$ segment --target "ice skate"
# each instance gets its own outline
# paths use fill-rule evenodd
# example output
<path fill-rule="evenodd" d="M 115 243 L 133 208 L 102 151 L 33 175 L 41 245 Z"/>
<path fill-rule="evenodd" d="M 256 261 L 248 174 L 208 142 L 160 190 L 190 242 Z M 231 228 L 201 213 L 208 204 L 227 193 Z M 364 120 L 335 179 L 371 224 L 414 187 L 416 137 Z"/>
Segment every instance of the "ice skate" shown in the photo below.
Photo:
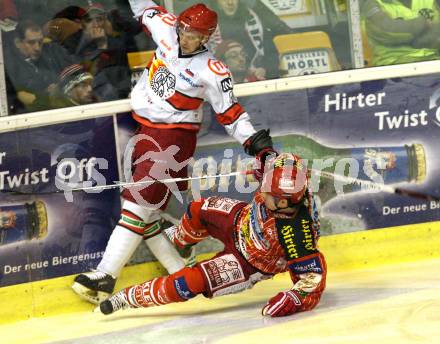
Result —
<path fill-rule="evenodd" d="M 195 249 L 195 245 L 190 245 L 183 248 L 177 248 L 178 251 L 181 256 L 184 260 L 185 266 L 187 267 L 191 267 L 195 266 L 197 262 L 196 260 Z"/>
<path fill-rule="evenodd" d="M 183 259 L 186 267 L 192 267 L 196 265 L 195 245 L 188 245 L 184 247 L 179 247 L 178 245 L 174 244 L 175 247 L 179 254 Z M 174 234 L 176 230 L 176 226 L 172 226 L 163 230 L 165 236 L 172 242 L 170 243 L 174 243 Z"/>
<path fill-rule="evenodd" d="M 79 275 L 75 277 L 74 282 L 72 289 L 83 299 L 91 303 L 96 304 L 100 303 L 109 297 L 112 293 L 115 287 L 116 279 L 110 275 L 103 272 L 95 271 L 84 273 Z"/>
<path fill-rule="evenodd" d="M 124 290 L 121 290 L 109 298 L 100 303 L 99 308 L 99 309 L 101 313 L 106 315 L 111 314 L 117 311 L 122 309 L 133 308 L 128 302 L 127 297 Z"/>

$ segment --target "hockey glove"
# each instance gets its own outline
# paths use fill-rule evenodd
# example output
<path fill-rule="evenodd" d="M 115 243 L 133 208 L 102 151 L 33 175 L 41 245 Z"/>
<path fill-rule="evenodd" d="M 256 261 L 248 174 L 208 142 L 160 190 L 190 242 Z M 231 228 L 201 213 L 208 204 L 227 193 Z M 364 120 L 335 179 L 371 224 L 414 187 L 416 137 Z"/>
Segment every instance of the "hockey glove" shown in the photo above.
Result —
<path fill-rule="evenodd" d="M 261 129 L 248 138 L 243 144 L 245 152 L 251 156 L 255 156 L 263 150 L 269 148 L 273 150 L 273 144 L 272 139 L 270 135 L 270 130 Z"/>
<path fill-rule="evenodd" d="M 277 317 L 289 315 L 294 314 L 297 310 L 297 308 L 301 306 L 301 299 L 297 292 L 293 290 L 288 291 L 279 293 L 275 296 L 271 298 L 263 308 L 261 313 L 264 315 L 268 315 L 272 317 Z"/>
<path fill-rule="evenodd" d="M 150 7 L 156 7 L 157 5 L 153 2 L 149 0 L 129 0 L 129 3 L 132 11 L 134 15 L 134 18 L 139 19 L 137 18 L 141 17 L 145 10 Z"/>
<path fill-rule="evenodd" d="M 270 130 L 266 130 L 262 129 L 255 133 L 245 141 L 243 145 L 246 153 L 256 157 L 256 161 L 253 169 L 253 173 L 256 179 L 259 181 L 261 180 L 264 173 L 264 170 L 266 159 L 268 156 L 273 154 L 278 155 L 276 151 L 273 148 L 273 144 L 272 139 L 270 135 Z"/>
<path fill-rule="evenodd" d="M 278 156 L 278 153 L 271 148 L 266 148 L 259 152 L 256 156 L 255 161 L 252 172 L 256 180 L 261 181 L 263 177 L 265 169 L 265 165 L 269 158 Z"/>

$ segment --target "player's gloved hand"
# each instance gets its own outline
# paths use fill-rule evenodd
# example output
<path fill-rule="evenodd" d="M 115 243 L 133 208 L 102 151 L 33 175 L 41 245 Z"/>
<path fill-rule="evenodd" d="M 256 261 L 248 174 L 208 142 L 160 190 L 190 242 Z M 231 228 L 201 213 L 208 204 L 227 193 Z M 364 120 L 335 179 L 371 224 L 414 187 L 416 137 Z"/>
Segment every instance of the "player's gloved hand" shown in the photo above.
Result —
<path fill-rule="evenodd" d="M 272 317 L 279 317 L 294 314 L 299 306 L 301 306 L 301 299 L 297 292 L 293 290 L 285 291 L 279 293 L 275 296 L 271 298 L 263 308 L 261 313 L 264 315 L 268 315 Z"/>
<path fill-rule="evenodd" d="M 269 155 L 273 154 L 277 155 L 277 152 L 273 148 L 273 144 L 272 139 L 270 135 L 270 130 L 261 129 L 246 140 L 243 145 L 246 153 L 256 157 L 256 161 L 255 165 L 253 169 L 253 173 L 256 179 L 260 181 L 263 175 L 266 160 Z"/>
<path fill-rule="evenodd" d="M 149 0 L 129 0 L 129 3 L 132 11 L 136 19 L 142 16 L 143 13 L 147 8 L 156 6 L 156 4 Z"/>
<path fill-rule="evenodd" d="M 255 162 L 253 166 L 252 172 L 256 180 L 261 181 L 263 177 L 266 164 L 271 158 L 274 158 L 279 155 L 276 151 L 271 148 L 266 148 L 261 151 L 257 154 L 255 158 Z"/>

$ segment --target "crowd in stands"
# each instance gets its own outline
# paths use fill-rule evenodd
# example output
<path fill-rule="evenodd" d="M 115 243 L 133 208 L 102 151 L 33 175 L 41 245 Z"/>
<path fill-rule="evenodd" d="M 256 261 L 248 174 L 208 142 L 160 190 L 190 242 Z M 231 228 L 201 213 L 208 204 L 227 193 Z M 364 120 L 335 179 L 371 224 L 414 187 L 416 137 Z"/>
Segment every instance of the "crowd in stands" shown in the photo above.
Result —
<path fill-rule="evenodd" d="M 77 104 L 123 99 L 129 96 L 132 85 L 132 76 L 127 57 L 128 52 L 155 50 L 155 45 L 133 17 L 127 0 L 100 0 L 100 3 L 83 0 L 0 0 L 0 26 L 2 38 L 9 113 L 18 114 L 62 107 Z M 273 40 L 275 36 L 303 32 L 307 27 L 292 29 L 260 0 L 205 0 L 207 4 L 218 13 L 219 24 L 208 45 L 215 55 L 229 66 L 235 83 L 249 82 L 284 77 L 280 65 L 280 57 Z M 421 61 L 440 58 L 439 50 L 440 14 L 437 0 L 360 0 L 364 34 L 373 55 L 371 65 L 382 65 Z M 351 68 L 350 61 L 348 27 L 336 30 L 327 30 L 342 68 Z M 185 7 L 198 0 L 185 0 L 180 5 Z M 175 10 L 179 11 L 179 2 L 174 1 Z"/>
<path fill-rule="evenodd" d="M 117 9 L 108 11 L 102 3 L 78 5 L 73 6 L 67 1 L 61 1 L 54 5 L 54 1 L 0 0 L 0 24 L 3 32 L 2 36 L 9 112 L 15 114 L 38 111 L 62 107 L 128 98 L 131 89 L 130 74 L 126 53 L 137 48 L 132 37 L 141 31 L 140 25 L 134 20 L 128 12 L 123 13 Z"/>
<path fill-rule="evenodd" d="M 381 0 L 364 0 L 362 3 L 361 12 L 365 31 L 372 57 L 372 66 L 379 66 L 417 62 L 440 59 L 440 1 L 436 0 L 401 0 L 397 1 Z"/>
<path fill-rule="evenodd" d="M 211 49 L 215 52 L 218 45 L 225 40 L 234 40 L 241 43 L 248 58 L 247 62 L 251 71 L 260 70 L 256 72 L 265 78 L 270 79 L 278 77 L 278 54 L 272 39 L 277 35 L 286 34 L 293 31 L 269 9 L 260 1 L 256 1 L 253 7 L 249 7 L 245 1 L 239 0 L 211 0 L 211 6 L 218 14 L 219 20 L 219 24 L 216 31 L 210 41 Z"/>
<path fill-rule="evenodd" d="M 151 40 L 146 37 L 140 42 L 138 36 L 145 36 L 139 23 L 133 19 L 127 1 L 119 0 L 103 0 L 99 3 L 82 0 L 71 1 L 65 0 L 54 1 L 44 0 L 0 0 L 0 26 L 3 32 L 3 45 L 9 110 L 10 114 L 18 114 L 56 108 L 74 104 L 84 104 L 92 101 L 109 101 L 128 97 L 131 89 L 131 75 L 127 57 L 127 52 L 156 49 Z M 239 0 L 210 0 L 209 5 L 219 13 L 219 25 L 209 45 L 218 58 L 223 59 L 231 68 L 235 83 L 255 81 L 279 77 L 278 68 L 278 55 L 272 39 L 276 35 L 291 32 L 288 26 L 258 0 L 252 8 L 247 3 Z M 64 84 L 72 72 L 84 74 L 75 87 L 67 92 Z M 76 99 L 70 95 L 79 86 L 85 92 L 91 88 L 92 95 L 85 96 L 86 101 Z"/>

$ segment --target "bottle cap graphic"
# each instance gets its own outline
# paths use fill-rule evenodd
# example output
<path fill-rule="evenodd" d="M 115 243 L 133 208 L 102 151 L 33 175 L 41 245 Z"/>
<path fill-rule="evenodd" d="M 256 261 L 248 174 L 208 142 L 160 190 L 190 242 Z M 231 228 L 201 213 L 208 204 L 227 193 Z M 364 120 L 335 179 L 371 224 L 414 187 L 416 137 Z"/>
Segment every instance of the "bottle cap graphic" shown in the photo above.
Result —
<path fill-rule="evenodd" d="M 422 144 L 414 144 L 410 146 L 406 146 L 408 151 L 408 156 L 410 157 L 409 162 L 409 172 L 410 180 L 415 180 L 418 184 L 424 181 L 426 177 L 426 157 L 424 148 Z"/>
<path fill-rule="evenodd" d="M 48 224 L 47 211 L 44 202 L 39 200 L 29 203 L 23 203 L 8 205 L 0 205 L 0 245 L 4 245 L 17 242 L 44 238 L 48 232 Z"/>
<path fill-rule="evenodd" d="M 28 222 L 29 220 L 28 226 L 31 230 L 29 234 L 30 239 L 39 239 L 44 238 L 47 234 L 48 230 L 48 226 L 47 213 L 45 205 L 42 201 L 36 201 L 30 204 L 25 204 L 28 208 Z"/>

